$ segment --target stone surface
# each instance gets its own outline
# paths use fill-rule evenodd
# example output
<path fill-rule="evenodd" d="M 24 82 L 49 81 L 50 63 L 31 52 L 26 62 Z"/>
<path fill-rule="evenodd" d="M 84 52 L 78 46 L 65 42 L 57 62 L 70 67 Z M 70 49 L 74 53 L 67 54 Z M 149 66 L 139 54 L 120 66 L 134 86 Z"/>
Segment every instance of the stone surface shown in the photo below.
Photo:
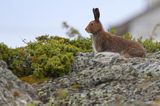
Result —
<path fill-rule="evenodd" d="M 35 91 L 32 87 L 32 86 L 25 83 L 18 79 L 11 71 L 7 69 L 7 66 L 5 62 L 4 61 L 0 61 L 0 106 L 25 106 L 27 103 L 28 102 L 33 100 L 33 98 L 36 99 Z"/>
<path fill-rule="evenodd" d="M 0 106 L 25 106 L 26 104 L 29 106 L 159 106 L 160 104 L 160 52 L 149 54 L 144 58 L 125 58 L 115 53 L 111 53 L 105 52 L 97 54 L 91 53 L 78 53 L 76 56 L 72 67 L 73 71 L 69 74 L 55 79 L 50 80 L 41 84 L 35 84 L 31 86 L 19 80 L 11 71 L 7 69 L 6 63 L 0 60 Z M 40 100 L 41 101 L 37 100 L 37 95 Z"/>
<path fill-rule="evenodd" d="M 159 104 L 160 98 L 160 53 L 147 54 L 147 58 L 131 58 L 127 59 L 115 53 L 105 53 L 100 53 L 95 55 L 92 53 L 78 53 L 75 59 L 73 66 L 73 72 L 68 75 L 46 82 L 40 85 L 34 86 L 37 90 L 41 100 L 46 106 L 48 105 L 73 106 L 93 106 L 97 105 L 104 106 L 108 105 L 111 106 L 121 105 L 128 106 L 156 106 L 158 102 Z"/>

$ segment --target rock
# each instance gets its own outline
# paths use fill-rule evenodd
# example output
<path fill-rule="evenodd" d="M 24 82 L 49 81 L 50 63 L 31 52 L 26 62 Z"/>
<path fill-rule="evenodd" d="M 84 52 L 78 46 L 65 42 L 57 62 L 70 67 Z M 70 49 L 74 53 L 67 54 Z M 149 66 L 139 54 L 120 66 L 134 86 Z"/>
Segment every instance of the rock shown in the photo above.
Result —
<path fill-rule="evenodd" d="M 107 106 L 121 105 L 128 106 L 151 106 L 160 102 L 156 102 L 156 100 L 160 100 L 160 53 L 147 54 L 147 58 L 131 58 L 127 59 L 115 53 L 109 53 L 105 52 L 101 53 L 95 55 L 95 57 L 93 53 L 78 53 L 75 58 L 73 66 L 73 72 L 68 75 L 52 80 L 36 86 L 37 92 L 41 93 L 40 97 L 45 97 L 44 104 L 48 105 L 74 106 L 90 106 L 94 105 Z M 62 96 L 56 96 L 60 94 Z"/>
<path fill-rule="evenodd" d="M 35 94 L 35 91 L 33 87 L 32 89 L 32 86 L 25 83 L 18 79 L 11 71 L 7 69 L 7 65 L 4 61 L 0 61 L 0 106 L 24 106 L 28 103 L 27 102 L 33 101 L 32 100 L 37 98 Z"/>

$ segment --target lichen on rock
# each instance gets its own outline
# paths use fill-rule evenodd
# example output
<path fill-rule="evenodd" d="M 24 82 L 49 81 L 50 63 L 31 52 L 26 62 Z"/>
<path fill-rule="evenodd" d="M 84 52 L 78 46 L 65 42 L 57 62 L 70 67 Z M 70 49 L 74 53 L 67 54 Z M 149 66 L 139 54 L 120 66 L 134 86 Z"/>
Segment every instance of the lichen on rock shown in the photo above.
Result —
<path fill-rule="evenodd" d="M 35 92 L 34 88 L 32 86 L 25 83 L 18 79 L 11 71 L 7 69 L 7 65 L 4 61 L 0 61 L 0 106 L 24 106 L 28 103 L 27 102 L 33 101 L 32 100 L 37 98 Z"/>
<path fill-rule="evenodd" d="M 82 105 L 89 106 L 94 105 L 107 106 L 105 105 L 113 106 L 117 104 L 127 106 L 133 106 L 137 105 L 137 104 L 141 106 L 152 105 L 152 103 L 156 103 L 154 101 L 160 98 L 160 93 L 159 95 L 160 87 L 160 66 L 159 68 L 160 62 L 160 53 L 155 53 L 149 54 L 144 58 L 137 58 L 139 57 L 131 58 L 126 58 L 116 53 L 109 53 L 105 52 L 96 54 L 91 53 L 78 53 L 75 58 L 73 66 L 73 72 L 68 75 L 52 80 L 54 81 L 47 82 L 37 86 L 37 88 L 41 88 L 37 91 L 39 92 L 43 91 L 44 93 L 48 91 L 47 96 L 54 106 L 59 104 L 63 105 L 76 106 Z M 58 89 L 64 89 L 67 94 L 63 100 L 55 96 Z M 77 89 L 72 89 L 74 85 L 78 85 Z"/>
<path fill-rule="evenodd" d="M 67 75 L 58 78 L 52 79 L 43 83 L 39 84 L 33 86 L 26 84 L 18 79 L 11 71 L 7 69 L 7 67 L 4 62 L 0 63 L 0 105 L 9 106 L 15 105 L 24 106 L 28 101 L 28 105 L 50 106 L 90 106 L 94 105 L 99 106 L 117 106 L 121 105 L 126 106 L 156 106 L 160 105 L 160 59 L 160 52 L 150 54 L 148 53 L 145 58 L 137 58 L 139 57 L 131 58 L 126 58 L 116 53 L 112 53 L 105 52 L 96 54 L 92 53 L 77 53 L 72 66 L 72 72 Z M 40 101 L 36 101 L 36 95 L 38 96 Z M 35 89 L 37 93 L 35 95 Z"/>

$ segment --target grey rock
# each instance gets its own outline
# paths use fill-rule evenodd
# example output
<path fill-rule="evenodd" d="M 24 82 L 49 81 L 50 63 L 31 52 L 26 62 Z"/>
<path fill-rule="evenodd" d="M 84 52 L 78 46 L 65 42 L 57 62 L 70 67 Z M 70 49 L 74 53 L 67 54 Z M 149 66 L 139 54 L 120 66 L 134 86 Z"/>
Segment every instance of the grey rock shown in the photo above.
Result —
<path fill-rule="evenodd" d="M 53 80 L 36 86 L 37 91 L 42 93 L 45 98 L 47 97 L 48 102 L 45 101 L 45 105 L 49 105 L 74 106 L 117 106 L 121 105 L 126 106 L 150 106 L 155 105 L 155 101 L 160 100 L 160 53 L 147 54 L 147 58 L 125 58 L 116 53 L 109 53 L 106 52 L 102 53 L 95 54 L 91 53 L 78 53 L 75 58 L 73 66 L 73 72 L 68 75 Z M 63 92 L 67 90 L 67 93 Z"/>
<path fill-rule="evenodd" d="M 0 61 L 0 106 L 24 106 L 28 103 L 27 102 L 33 101 L 32 100 L 37 98 L 35 92 L 34 88 L 32 86 L 25 83 L 18 79 L 11 71 L 7 69 L 7 65 L 4 61 Z"/>

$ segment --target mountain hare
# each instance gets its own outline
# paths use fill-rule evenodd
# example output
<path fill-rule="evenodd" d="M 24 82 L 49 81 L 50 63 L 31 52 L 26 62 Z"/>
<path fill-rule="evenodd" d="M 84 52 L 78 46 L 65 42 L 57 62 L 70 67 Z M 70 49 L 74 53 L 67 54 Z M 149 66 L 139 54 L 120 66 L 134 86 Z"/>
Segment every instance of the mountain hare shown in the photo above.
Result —
<path fill-rule="evenodd" d="M 119 53 L 125 57 L 144 57 L 145 55 L 145 50 L 139 43 L 132 41 L 121 38 L 123 37 L 117 36 L 116 36 L 108 32 L 105 32 L 101 23 L 99 19 L 100 15 L 99 10 L 98 8 L 93 8 L 93 12 L 95 20 L 91 21 L 85 29 L 87 32 L 93 34 L 92 37 L 92 42 L 93 48 L 95 52 L 103 52 L 107 51 L 110 52 L 114 52 Z"/>

